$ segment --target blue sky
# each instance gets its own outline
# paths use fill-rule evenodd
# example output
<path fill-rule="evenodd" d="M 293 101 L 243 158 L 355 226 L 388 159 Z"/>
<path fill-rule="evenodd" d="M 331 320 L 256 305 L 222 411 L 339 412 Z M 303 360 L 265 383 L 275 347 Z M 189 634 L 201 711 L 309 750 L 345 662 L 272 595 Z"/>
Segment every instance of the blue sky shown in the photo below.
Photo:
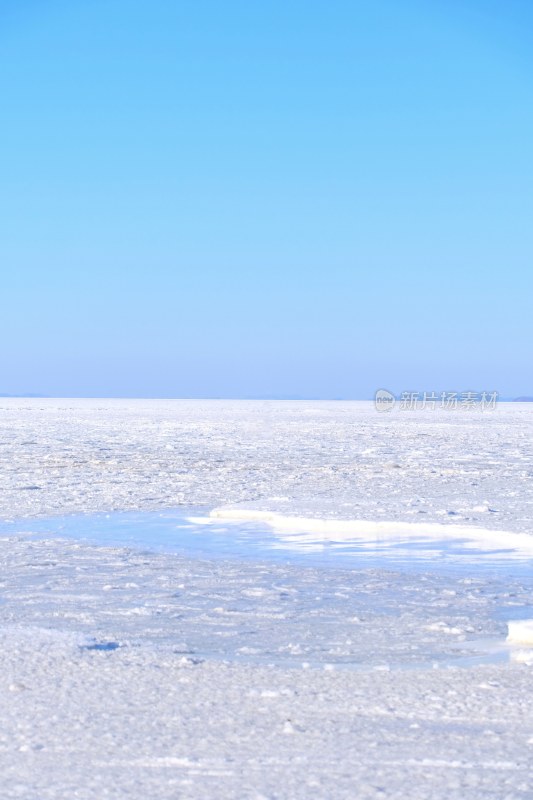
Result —
<path fill-rule="evenodd" d="M 0 242 L 2 335 L 0 346 L 0 392 L 76 396 L 206 397 L 291 396 L 366 398 L 382 385 L 393 390 L 494 389 L 506 395 L 531 393 L 532 271 L 533 6 L 524 0 L 301 1 L 259 3 L 205 0 L 96 0 L 80 2 L 8 0 L 0 5 Z"/>

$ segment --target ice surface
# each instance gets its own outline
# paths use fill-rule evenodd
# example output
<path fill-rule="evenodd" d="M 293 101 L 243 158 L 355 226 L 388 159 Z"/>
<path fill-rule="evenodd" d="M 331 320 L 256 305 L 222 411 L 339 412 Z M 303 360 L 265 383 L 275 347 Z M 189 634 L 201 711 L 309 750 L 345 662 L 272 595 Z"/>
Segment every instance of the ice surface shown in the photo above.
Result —
<path fill-rule="evenodd" d="M 531 664 L 519 650 L 512 664 L 486 664 L 487 642 L 503 642 L 507 620 L 532 601 L 531 583 L 518 578 L 412 575 L 386 570 L 328 570 L 277 563 L 188 558 L 121 548 L 98 547 L 72 540 L 31 538 L 21 534 L 0 541 L 2 564 L 0 618 L 0 796 L 7 798 L 127 798 L 268 797 L 288 799 L 343 798 L 364 797 L 454 798 L 527 797 L 533 739 L 533 701 Z"/>
<path fill-rule="evenodd" d="M 195 557 L 279 561 L 324 568 L 373 568 L 401 569 L 406 572 L 431 570 L 440 573 L 453 569 L 469 575 L 474 564 L 478 574 L 504 572 L 529 574 L 531 570 L 533 536 L 457 526 L 426 525 L 413 523 L 388 523 L 284 517 L 265 512 L 225 508 L 214 509 L 208 516 L 201 509 L 182 507 L 161 511 L 133 511 L 75 514 L 0 522 L 0 535 L 13 536 L 20 534 L 50 538 L 70 538 L 108 546 L 123 546 Z"/>
<path fill-rule="evenodd" d="M 430 411 L 378 414 L 371 403 L 331 402 L 191 401 L 0 399 L 0 465 L 3 471 L 0 516 L 9 516 L 199 505 L 212 508 L 229 504 L 294 516 L 432 523 L 475 526 L 488 530 L 533 533 L 533 404 L 501 404 L 495 413 Z"/>
<path fill-rule="evenodd" d="M 436 523 L 415 523 L 391 521 L 353 520 L 330 518 L 308 518 L 289 515 L 285 516 L 271 512 L 229 506 L 211 510 L 210 518 L 215 520 L 238 521 L 247 520 L 261 522 L 272 527 L 278 538 L 288 547 L 295 549 L 307 547 L 319 547 L 321 543 L 330 543 L 337 547 L 360 546 L 368 549 L 379 550 L 385 555 L 395 547 L 397 552 L 402 543 L 411 547 L 410 556 L 416 558 L 426 545 L 433 543 L 440 545 L 440 550 L 428 549 L 428 557 L 438 564 L 436 556 L 443 556 L 458 541 L 463 550 L 470 551 L 475 550 L 482 551 L 486 557 L 496 553 L 501 558 L 526 559 L 529 563 L 533 558 L 533 535 L 486 529 L 481 527 L 450 524 L 446 526 Z"/>
<path fill-rule="evenodd" d="M 413 800 L 479 800 L 532 796 L 533 706 L 531 649 L 505 642 L 508 624 L 532 619 L 533 582 L 527 548 L 533 529 L 533 407 L 508 405 L 491 414 L 428 412 L 378 415 L 370 404 L 156 401 L 0 400 L 0 516 L 7 520 L 0 532 L 0 796 L 9 800 L 196 798 L 275 800 L 409 798 Z M 179 507 L 190 517 L 188 536 L 210 544 L 176 553 L 150 551 L 127 538 L 98 546 L 39 516 L 124 510 L 136 514 Z M 330 550 L 366 549 L 372 539 L 389 549 L 396 536 L 406 544 L 421 538 L 429 547 L 444 541 L 471 552 L 470 569 L 443 571 L 434 567 L 439 550 L 416 572 L 396 563 L 322 562 Z M 229 536 L 230 521 L 221 517 L 238 509 L 240 535 L 251 538 L 258 529 L 280 545 L 277 557 L 245 557 L 233 547 L 216 552 L 209 542 Z M 508 554 L 493 573 L 481 568 L 482 547 L 494 559 L 499 548 Z M 308 563 L 291 554 L 319 546 Z M 521 547 L 524 561 L 506 558 Z"/>

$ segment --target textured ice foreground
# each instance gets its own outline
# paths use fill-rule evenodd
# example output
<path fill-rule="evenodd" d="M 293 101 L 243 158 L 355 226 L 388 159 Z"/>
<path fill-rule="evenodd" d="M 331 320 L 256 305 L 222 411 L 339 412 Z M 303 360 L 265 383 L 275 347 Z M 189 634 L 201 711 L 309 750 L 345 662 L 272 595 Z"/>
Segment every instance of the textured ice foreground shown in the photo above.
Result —
<path fill-rule="evenodd" d="M 532 408 L 507 405 L 494 414 L 376 414 L 369 404 L 1 400 L 0 421 L 1 516 L 7 521 L 0 532 L 0 796 L 25 800 L 127 798 L 379 798 L 528 798 L 532 796 L 533 718 L 533 649 L 505 643 L 509 624 L 531 619 L 532 583 L 526 552 L 532 529 Z M 271 533 L 282 546 L 276 556 L 239 557 L 236 552 L 151 552 L 129 546 L 97 546 L 50 528 L 36 514 L 162 509 L 182 504 L 220 510 L 208 527 L 229 524 L 220 514 L 256 516 L 257 510 L 270 514 Z M 398 562 L 377 563 L 341 561 L 347 542 L 335 534 L 341 558 L 320 563 L 333 541 L 325 517 L 346 521 L 335 529 L 353 537 L 354 521 L 395 523 L 412 534 L 412 523 L 442 524 L 443 541 L 456 540 L 460 528 L 476 529 L 484 546 L 472 548 L 472 568 L 434 569 L 430 560 L 415 571 Z M 485 557 L 489 531 L 499 561 L 493 571 L 473 562 Z M 295 535 L 312 546 L 308 563 L 293 557 Z M 286 517 L 315 519 L 315 530 L 288 523 Z M 526 548 L 519 561 L 508 558 L 516 543 Z"/>

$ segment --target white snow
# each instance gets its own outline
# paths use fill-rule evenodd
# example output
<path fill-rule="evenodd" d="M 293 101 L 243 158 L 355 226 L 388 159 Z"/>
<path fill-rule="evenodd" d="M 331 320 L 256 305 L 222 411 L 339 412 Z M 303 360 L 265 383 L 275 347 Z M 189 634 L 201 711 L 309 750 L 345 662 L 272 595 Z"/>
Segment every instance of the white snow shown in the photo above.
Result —
<path fill-rule="evenodd" d="M 528 645 L 533 646 L 533 619 L 527 620 L 516 620 L 508 622 L 508 632 L 507 641 L 512 644 Z"/>

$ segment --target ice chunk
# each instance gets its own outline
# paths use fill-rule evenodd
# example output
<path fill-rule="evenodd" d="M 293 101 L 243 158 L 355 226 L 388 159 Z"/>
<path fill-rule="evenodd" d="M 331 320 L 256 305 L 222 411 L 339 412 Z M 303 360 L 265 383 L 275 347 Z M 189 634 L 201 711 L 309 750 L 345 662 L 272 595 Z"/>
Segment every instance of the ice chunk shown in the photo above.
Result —
<path fill-rule="evenodd" d="M 507 642 L 514 644 L 526 645 L 533 646 L 533 619 L 528 620 L 510 621 L 508 623 L 508 631 Z"/>

